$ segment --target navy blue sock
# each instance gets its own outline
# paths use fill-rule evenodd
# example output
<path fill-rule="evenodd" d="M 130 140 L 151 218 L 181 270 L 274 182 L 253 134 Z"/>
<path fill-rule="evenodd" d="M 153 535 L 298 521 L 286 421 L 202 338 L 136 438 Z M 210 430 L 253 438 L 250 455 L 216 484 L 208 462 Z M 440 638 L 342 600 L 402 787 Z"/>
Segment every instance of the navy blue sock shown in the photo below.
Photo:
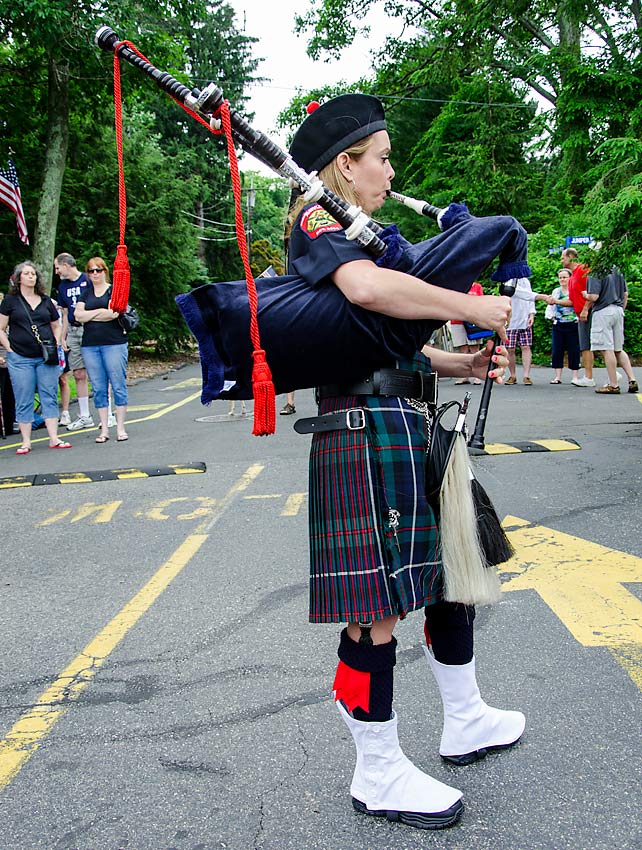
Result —
<path fill-rule="evenodd" d="M 473 624 L 475 616 L 475 607 L 457 603 L 440 601 L 425 608 L 425 631 L 427 643 L 432 646 L 432 650 L 436 660 L 443 664 L 452 665 L 461 665 L 469 663 L 473 657 Z"/>
<path fill-rule="evenodd" d="M 355 719 L 367 722 L 384 722 L 391 719 L 393 695 L 393 672 L 396 661 L 396 640 L 393 636 L 389 643 L 375 645 L 355 642 L 348 635 L 346 628 L 341 633 L 338 655 L 341 661 L 353 670 L 370 674 L 370 697 L 368 711 L 360 707 L 353 708 L 352 714 Z"/>

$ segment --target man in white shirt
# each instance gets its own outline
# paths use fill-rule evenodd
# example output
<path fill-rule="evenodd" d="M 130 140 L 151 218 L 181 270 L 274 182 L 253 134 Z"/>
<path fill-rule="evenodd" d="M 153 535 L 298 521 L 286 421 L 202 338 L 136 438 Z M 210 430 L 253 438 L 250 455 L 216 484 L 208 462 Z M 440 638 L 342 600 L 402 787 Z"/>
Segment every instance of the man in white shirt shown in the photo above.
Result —
<path fill-rule="evenodd" d="M 505 381 L 505 385 L 513 385 L 517 383 L 516 370 L 516 347 L 519 346 L 521 350 L 523 370 L 523 383 L 528 386 L 532 385 L 530 374 L 532 359 L 532 327 L 536 311 L 535 300 L 549 300 L 545 294 L 533 292 L 528 278 L 517 278 L 507 283 L 515 285 L 515 292 L 511 299 L 512 312 L 507 331 L 506 347 L 509 364 L 510 377 Z"/>

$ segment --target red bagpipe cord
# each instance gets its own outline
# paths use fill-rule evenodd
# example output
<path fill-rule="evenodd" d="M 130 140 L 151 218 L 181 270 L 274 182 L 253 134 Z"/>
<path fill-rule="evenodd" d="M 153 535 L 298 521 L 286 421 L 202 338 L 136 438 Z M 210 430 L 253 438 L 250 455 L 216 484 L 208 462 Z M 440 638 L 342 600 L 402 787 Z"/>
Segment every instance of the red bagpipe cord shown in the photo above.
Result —
<path fill-rule="evenodd" d="M 250 336 L 252 341 L 254 362 L 252 374 L 252 382 L 254 402 L 254 417 L 253 434 L 261 436 L 274 433 L 276 422 L 276 411 L 275 392 L 271 373 L 266 358 L 266 353 L 261 347 L 257 316 L 258 310 L 258 299 L 256 285 L 251 271 L 241 204 L 241 184 L 236 153 L 233 142 L 229 104 L 225 100 L 220 108 L 219 113 L 226 138 L 235 205 L 235 219 L 237 239 L 243 264 L 250 308 Z"/>
<path fill-rule="evenodd" d="M 116 312 L 123 313 L 126 309 L 128 304 L 130 288 L 130 269 L 126 246 L 124 240 L 126 221 L 126 194 L 123 164 L 122 129 L 122 110 L 120 76 L 120 64 L 117 52 L 118 44 L 114 53 L 114 96 L 116 140 L 119 174 L 119 215 L 120 237 L 113 268 L 112 290 L 109 307 Z M 127 41 L 119 44 L 129 44 Z"/>
<path fill-rule="evenodd" d="M 235 222 L 237 239 L 243 264 L 250 308 L 250 336 L 253 348 L 254 364 L 252 374 L 254 405 L 253 434 L 259 436 L 274 434 L 276 425 L 276 409 L 275 392 L 271 372 L 266 359 L 266 353 L 261 347 L 258 325 L 258 297 L 255 282 L 251 271 L 241 204 L 241 184 L 236 153 L 233 142 L 229 104 L 225 99 L 218 112 L 226 139 L 235 204 Z M 116 123 L 116 133 L 119 167 L 119 190 L 120 242 L 114 267 L 114 283 L 110 307 L 120 313 L 126 309 L 129 292 L 129 266 L 124 239 L 126 216 L 126 202 L 124 176 L 122 165 L 122 114 L 120 88 L 120 71 L 117 51 L 120 44 L 125 44 L 147 63 L 146 57 L 130 42 L 124 41 L 116 45 L 114 52 L 114 92 Z M 215 135 L 220 135 L 220 131 L 213 129 L 202 117 L 180 102 L 176 101 L 187 113 Z M 121 272 L 118 279 L 120 285 L 117 289 L 117 270 L 126 269 L 126 276 Z"/>

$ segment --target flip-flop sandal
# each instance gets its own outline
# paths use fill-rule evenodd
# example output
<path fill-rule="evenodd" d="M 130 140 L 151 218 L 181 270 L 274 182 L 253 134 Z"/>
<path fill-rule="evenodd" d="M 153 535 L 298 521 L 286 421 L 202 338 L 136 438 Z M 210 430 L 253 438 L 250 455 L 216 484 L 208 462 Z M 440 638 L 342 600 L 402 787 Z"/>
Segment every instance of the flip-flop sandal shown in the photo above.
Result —
<path fill-rule="evenodd" d="M 127 441 L 128 439 L 128 435 L 124 434 L 125 435 L 121 435 L 117 436 L 116 440 L 119 442 Z"/>
<path fill-rule="evenodd" d="M 20 446 L 16 451 L 16 455 L 25 455 L 31 452 L 31 447 L 24 446 Z"/>
<path fill-rule="evenodd" d="M 561 385 L 562 383 L 562 381 L 558 379 L 554 379 L 549 382 L 549 383 L 553 385 Z"/>
<path fill-rule="evenodd" d="M 99 444 L 103 444 L 107 442 L 109 440 L 109 436 L 107 435 L 99 435 L 95 440 L 95 442 Z"/>
<path fill-rule="evenodd" d="M 65 441 L 60 441 L 56 444 L 52 445 L 49 446 L 50 449 L 68 449 L 72 448 L 72 444 L 69 443 Z"/>

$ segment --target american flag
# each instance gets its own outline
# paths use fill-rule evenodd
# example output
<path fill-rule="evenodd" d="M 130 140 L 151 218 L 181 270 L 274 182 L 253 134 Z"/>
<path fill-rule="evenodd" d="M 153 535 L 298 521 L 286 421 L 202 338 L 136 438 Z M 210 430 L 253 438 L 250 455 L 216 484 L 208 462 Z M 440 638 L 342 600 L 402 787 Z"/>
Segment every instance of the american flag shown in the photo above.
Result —
<path fill-rule="evenodd" d="M 16 168 L 13 162 L 9 159 L 7 168 L 0 169 L 0 201 L 16 214 L 18 234 L 22 242 L 27 245 L 29 244 L 28 234 L 21 200 L 21 196 Z"/>

